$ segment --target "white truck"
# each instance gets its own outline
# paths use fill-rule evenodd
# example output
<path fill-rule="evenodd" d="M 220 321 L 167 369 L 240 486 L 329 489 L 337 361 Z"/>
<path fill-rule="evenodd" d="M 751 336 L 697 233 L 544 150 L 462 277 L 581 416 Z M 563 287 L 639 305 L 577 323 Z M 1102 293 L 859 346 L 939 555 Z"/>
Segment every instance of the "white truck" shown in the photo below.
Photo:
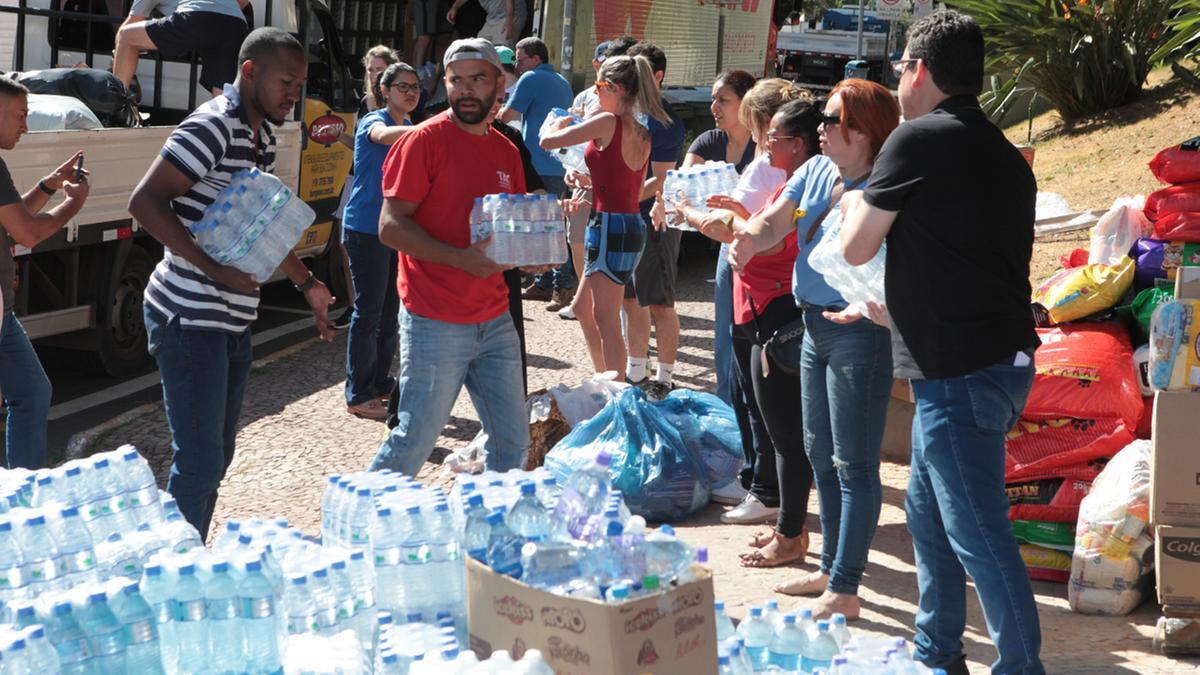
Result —
<path fill-rule="evenodd" d="M 79 149 L 91 174 L 91 194 L 84 208 L 65 228 L 31 250 L 15 246 L 17 273 L 15 310 L 31 337 L 46 343 L 93 352 L 100 370 L 115 375 L 137 371 L 148 362 L 142 315 L 142 292 L 163 249 L 156 241 L 141 230 L 125 209 L 130 193 L 158 153 L 175 124 L 211 95 L 198 86 L 195 58 L 175 60 L 143 55 L 137 73 L 142 90 L 141 110 L 149 115 L 147 127 L 30 132 L 4 158 L 20 190 L 25 190 Z M 306 95 L 290 121 L 277 131 L 277 175 L 317 212 L 316 222 L 303 234 L 294 251 L 333 284 L 340 298 L 341 256 L 328 255 L 337 232 L 333 216 L 352 158 L 352 152 L 337 141 L 343 130 L 352 133 L 359 101 L 353 74 L 358 58 L 343 51 L 333 13 L 321 0 L 251 0 L 252 26 L 276 25 L 297 35 L 309 56 Z M 83 62 L 104 70 L 110 66 L 114 31 L 128 13 L 128 0 L 0 0 L 0 71 L 30 71 Z M 387 15 L 377 11 L 372 27 L 354 32 L 361 43 L 395 37 L 400 17 L 394 9 Z M 395 5 L 387 0 L 355 0 L 356 5 Z M 345 12 L 344 2 L 335 2 L 335 11 Z"/>
<path fill-rule="evenodd" d="M 818 27 L 849 24 L 825 21 L 817 27 L 811 27 L 807 21 L 780 27 L 776 43 L 779 75 L 816 88 L 830 88 L 843 78 L 846 64 L 859 58 L 859 33 L 857 29 L 857 7 L 844 7 L 839 10 L 827 10 L 843 17 L 848 14 L 854 17 L 853 29 Z M 879 25 L 872 23 L 874 12 L 865 12 L 864 30 L 861 35 L 862 43 L 861 59 L 867 61 L 868 79 L 884 83 L 889 49 L 890 34 L 869 29 Z"/>

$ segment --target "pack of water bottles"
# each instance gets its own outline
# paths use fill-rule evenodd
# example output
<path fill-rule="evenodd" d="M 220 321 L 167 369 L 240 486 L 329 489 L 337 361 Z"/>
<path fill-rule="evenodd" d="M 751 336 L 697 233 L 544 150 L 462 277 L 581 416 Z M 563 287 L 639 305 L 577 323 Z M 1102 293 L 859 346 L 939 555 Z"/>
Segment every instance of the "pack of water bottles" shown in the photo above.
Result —
<path fill-rule="evenodd" d="M 874 257 L 865 264 L 857 266 L 848 264 L 842 252 L 840 233 L 842 220 L 826 218 L 822 238 L 809 256 L 809 265 L 824 277 L 827 283 L 841 294 L 848 303 L 864 308 L 866 303 L 886 304 L 884 285 L 886 269 L 886 241 Z"/>
<path fill-rule="evenodd" d="M 378 675 L 411 674 L 454 675 L 548 675 L 553 673 L 538 650 L 529 650 L 516 662 L 506 650 L 495 651 L 488 659 L 480 661 L 474 652 L 469 650 L 458 636 L 452 620 L 447 617 L 440 619 L 436 625 L 422 622 L 415 615 L 410 615 L 402 622 L 394 621 L 391 613 L 383 611 L 378 614 L 379 628 L 375 653 L 374 672 Z"/>
<path fill-rule="evenodd" d="M 689 167 L 668 171 L 665 180 L 662 191 L 668 207 L 673 209 L 685 199 L 691 207 L 702 213 L 708 213 L 707 201 L 709 197 L 716 195 L 730 195 L 739 182 L 739 174 L 734 164 L 726 162 L 709 161 L 702 164 L 695 164 Z M 670 226 L 689 231 L 694 231 L 685 220 L 668 217 L 667 221 Z"/>
<path fill-rule="evenodd" d="M 220 264 L 229 265 L 252 275 L 260 282 L 266 282 L 299 240 L 301 235 L 315 220 L 315 212 L 275 176 L 253 168 L 235 173 L 229 185 L 218 194 L 214 202 L 206 209 L 202 218 L 191 226 L 191 231 L 202 250 Z"/>
<path fill-rule="evenodd" d="M 550 156 L 562 164 L 564 169 L 584 174 L 589 174 L 583 155 L 586 143 L 582 143 L 553 150 L 547 151 Z M 539 138 L 546 136 L 550 131 L 551 127 L 564 118 L 571 118 L 571 124 L 576 124 L 582 121 L 582 117 L 562 108 L 551 108 L 539 130 Z"/>
<path fill-rule="evenodd" d="M 560 265 L 566 261 L 568 252 L 565 236 L 564 215 L 556 197 L 551 195 L 499 193 L 475 199 L 470 216 L 471 242 L 475 243 L 489 236 L 491 241 L 486 250 L 487 256 L 497 264 L 516 266 Z"/>
<path fill-rule="evenodd" d="M 776 600 L 768 600 L 763 606 L 751 606 L 745 619 L 735 628 L 721 601 L 715 603 L 717 639 L 721 646 L 718 652 L 718 672 L 722 675 L 747 675 L 760 672 L 824 675 L 913 675 L 944 674 L 943 670 L 932 670 L 912 659 L 910 650 L 904 638 L 876 639 L 850 634 L 845 615 L 834 613 L 829 620 L 814 621 L 812 609 L 805 608 L 795 613 L 781 613 Z"/>

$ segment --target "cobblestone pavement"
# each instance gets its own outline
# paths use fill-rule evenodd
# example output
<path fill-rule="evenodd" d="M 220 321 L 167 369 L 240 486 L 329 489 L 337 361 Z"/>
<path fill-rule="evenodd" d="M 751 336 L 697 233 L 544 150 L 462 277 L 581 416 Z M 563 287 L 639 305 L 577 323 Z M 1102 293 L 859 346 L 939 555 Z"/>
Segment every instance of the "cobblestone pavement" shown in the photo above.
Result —
<path fill-rule="evenodd" d="M 213 532 L 229 517 L 284 516 L 308 534 L 318 534 L 320 497 L 326 475 L 364 469 L 373 456 L 384 427 L 378 423 L 356 419 L 345 413 L 343 390 L 345 335 L 330 345 L 310 342 L 254 369 L 247 388 L 235 460 L 222 487 Z M 1174 661 L 1151 652 L 1151 636 L 1159 608 L 1150 601 L 1129 617 L 1092 617 L 1070 613 L 1064 585 L 1035 583 L 1043 634 L 1043 656 L 1050 673 L 1175 673 L 1200 671 L 1196 662 Z M 884 505 L 862 591 L 864 614 L 854 629 L 911 638 L 916 596 L 915 573 L 910 540 L 904 523 L 903 496 L 908 470 L 905 465 L 883 464 Z M 724 599 L 734 616 L 741 616 L 749 606 L 769 598 L 773 584 L 815 567 L 822 539 L 814 533 L 810 555 L 803 565 L 773 570 L 747 570 L 738 566 L 737 557 L 754 528 L 719 524 L 720 507 L 713 505 L 677 528 L 692 544 L 709 546 L 718 598 Z M 715 381 L 711 363 L 711 258 L 699 248 L 685 247 L 686 258 L 681 264 L 680 312 L 683 334 L 675 377 L 682 386 L 712 390 Z M 525 303 L 531 391 L 563 382 L 575 384 L 590 374 L 585 349 L 577 324 L 560 320 L 540 303 Z M 97 436 L 93 450 L 131 442 L 151 458 L 162 486 L 169 461 L 169 434 L 160 405 Z M 464 392 L 431 458 L 436 463 L 450 450 L 465 445 L 479 430 L 476 414 Z M 974 672 L 985 672 L 994 655 L 980 610 L 972 592 L 964 645 Z M 429 463 L 420 474 L 423 480 L 445 482 L 437 465 Z M 819 532 L 814 493 L 808 524 L 813 533 Z M 785 610 L 798 605 L 796 600 L 777 595 Z"/>

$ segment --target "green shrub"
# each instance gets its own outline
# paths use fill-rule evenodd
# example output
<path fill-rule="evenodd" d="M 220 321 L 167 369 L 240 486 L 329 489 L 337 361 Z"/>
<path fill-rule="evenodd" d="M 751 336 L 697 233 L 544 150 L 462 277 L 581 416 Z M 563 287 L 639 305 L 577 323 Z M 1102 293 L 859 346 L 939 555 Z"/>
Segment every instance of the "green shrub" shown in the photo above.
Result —
<path fill-rule="evenodd" d="M 1031 88 L 1050 103 L 1067 122 L 1131 102 L 1140 95 L 1156 53 L 1168 40 L 1165 24 L 1177 0 L 1076 0 L 1065 2 L 1050 0 L 948 0 L 947 4 L 973 16 L 982 28 L 986 42 L 988 71 L 1014 77 L 1020 72 L 1020 86 Z M 993 85 L 993 91 L 1004 87 Z"/>

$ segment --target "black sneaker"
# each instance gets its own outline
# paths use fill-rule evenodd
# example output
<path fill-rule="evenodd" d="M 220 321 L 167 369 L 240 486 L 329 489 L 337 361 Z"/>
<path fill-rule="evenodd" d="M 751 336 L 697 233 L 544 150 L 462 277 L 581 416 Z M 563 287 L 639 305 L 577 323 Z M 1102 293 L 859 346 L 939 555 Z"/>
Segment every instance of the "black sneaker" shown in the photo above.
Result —
<path fill-rule="evenodd" d="M 642 387 L 649 399 L 657 401 L 664 400 L 674 388 L 673 384 L 654 380 Z"/>
<path fill-rule="evenodd" d="M 333 329 L 337 331 L 343 331 L 347 330 L 351 322 L 353 312 L 353 308 L 347 307 L 338 318 L 333 319 L 332 324 Z"/>

